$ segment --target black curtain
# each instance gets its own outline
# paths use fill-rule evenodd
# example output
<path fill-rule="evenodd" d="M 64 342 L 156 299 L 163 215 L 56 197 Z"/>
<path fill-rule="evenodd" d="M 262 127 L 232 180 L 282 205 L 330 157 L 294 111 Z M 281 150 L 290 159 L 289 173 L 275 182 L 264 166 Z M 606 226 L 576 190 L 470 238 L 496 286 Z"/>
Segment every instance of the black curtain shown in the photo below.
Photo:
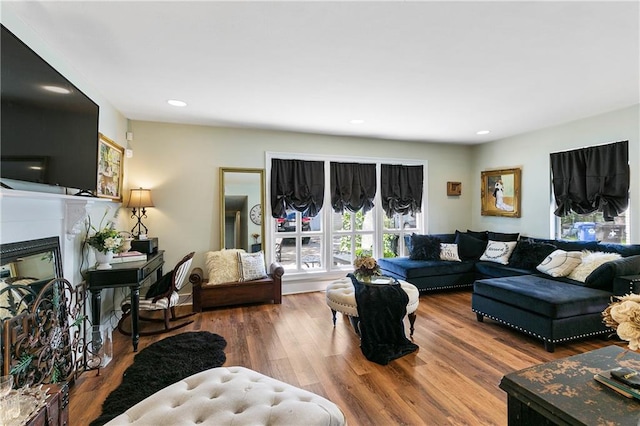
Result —
<path fill-rule="evenodd" d="M 423 166 L 415 166 L 395 165 L 381 164 L 381 196 L 383 209 L 388 217 L 392 217 L 394 213 L 405 214 L 412 214 L 420 212 L 421 208 L 423 189 Z"/>
<path fill-rule="evenodd" d="M 309 217 L 315 217 L 322 208 L 324 196 L 324 162 L 320 161 L 286 160 L 282 159 L 272 159 L 271 178 L 271 197 L 272 217 L 277 218 L 285 218 L 287 208 L 307 213 Z"/>
<path fill-rule="evenodd" d="M 353 212 L 361 210 L 365 213 L 372 209 L 374 205 L 373 201 L 376 193 L 376 168 L 375 164 L 342 163 L 330 162 L 330 169 L 331 202 L 333 210 L 338 213 L 342 213 L 346 210 Z"/>
<path fill-rule="evenodd" d="M 615 143 L 551 154 L 551 165 L 554 194 L 557 207 L 554 214 L 561 217 L 567 215 L 571 211 L 581 214 L 591 213 L 595 211 L 601 211 L 605 220 L 609 221 L 623 212 L 628 208 L 630 177 L 630 172 L 628 158 L 628 140 Z"/>

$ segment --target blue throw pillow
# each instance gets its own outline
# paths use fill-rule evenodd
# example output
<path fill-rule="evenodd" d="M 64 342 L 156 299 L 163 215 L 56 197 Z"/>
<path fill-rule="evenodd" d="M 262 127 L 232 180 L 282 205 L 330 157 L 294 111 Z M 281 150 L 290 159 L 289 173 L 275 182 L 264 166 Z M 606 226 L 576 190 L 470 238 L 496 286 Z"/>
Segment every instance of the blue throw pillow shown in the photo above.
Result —
<path fill-rule="evenodd" d="M 456 235 L 455 242 L 458 246 L 458 251 L 459 255 L 462 260 L 478 260 L 485 250 L 488 242 L 485 240 L 479 239 L 467 233 L 456 231 Z"/>
<path fill-rule="evenodd" d="M 411 243 L 412 249 L 410 253 L 410 260 L 440 260 L 440 245 L 441 241 L 439 238 L 428 235 L 420 235 L 414 233 L 411 237 Z"/>
<path fill-rule="evenodd" d="M 551 253 L 556 250 L 556 246 L 549 243 L 537 242 L 527 238 L 525 238 L 518 241 L 513 253 L 509 259 L 509 266 L 520 269 L 535 270 L 538 265 Z"/>
<path fill-rule="evenodd" d="M 594 288 L 610 290 L 612 285 L 613 279 L 616 277 L 628 275 L 637 275 L 640 268 L 640 255 L 624 257 L 623 258 L 604 263 L 595 269 L 592 273 L 588 275 L 583 286 Z"/>
<path fill-rule="evenodd" d="M 488 232 L 486 231 L 474 231 L 467 229 L 467 234 L 481 240 L 488 241 Z"/>
<path fill-rule="evenodd" d="M 518 241 L 519 235 L 519 233 L 505 233 L 493 232 L 489 231 L 488 234 L 488 239 L 492 241 L 507 242 L 514 241 Z"/>

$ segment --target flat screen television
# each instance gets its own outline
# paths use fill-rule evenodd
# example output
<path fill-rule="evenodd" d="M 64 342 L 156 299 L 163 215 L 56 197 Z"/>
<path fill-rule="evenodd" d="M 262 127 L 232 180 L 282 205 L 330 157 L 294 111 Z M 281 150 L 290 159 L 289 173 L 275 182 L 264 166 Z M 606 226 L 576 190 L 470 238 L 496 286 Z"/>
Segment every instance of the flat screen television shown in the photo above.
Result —
<path fill-rule="evenodd" d="M 1 27 L 0 65 L 1 69 L 0 142 L 0 178 L 60 186 L 95 193 L 97 185 L 98 128 L 99 106 L 6 28 Z"/>

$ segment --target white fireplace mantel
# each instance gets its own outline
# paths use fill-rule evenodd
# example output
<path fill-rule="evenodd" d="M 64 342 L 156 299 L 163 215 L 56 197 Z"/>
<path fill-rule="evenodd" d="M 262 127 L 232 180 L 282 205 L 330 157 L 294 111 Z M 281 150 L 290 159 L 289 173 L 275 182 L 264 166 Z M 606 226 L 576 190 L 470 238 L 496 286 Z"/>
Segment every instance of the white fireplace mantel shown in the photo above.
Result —
<path fill-rule="evenodd" d="M 0 192 L 0 200 L 2 207 L 3 222 L 24 222 L 42 220 L 42 210 L 46 205 L 51 209 L 47 214 L 51 215 L 53 220 L 57 215 L 65 222 L 63 231 L 66 235 L 67 239 L 71 239 L 82 232 L 85 221 L 89 214 L 89 209 L 99 203 L 106 204 L 114 202 L 108 199 L 41 192 L 8 189 L 2 188 Z M 9 207 L 15 204 L 19 205 L 18 209 Z"/>

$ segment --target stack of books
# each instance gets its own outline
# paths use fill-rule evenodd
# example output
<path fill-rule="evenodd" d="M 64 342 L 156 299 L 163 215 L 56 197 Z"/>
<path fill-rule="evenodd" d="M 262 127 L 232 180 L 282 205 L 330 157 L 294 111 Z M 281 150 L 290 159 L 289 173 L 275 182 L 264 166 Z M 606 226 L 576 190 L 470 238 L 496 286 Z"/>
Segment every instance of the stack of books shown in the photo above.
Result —
<path fill-rule="evenodd" d="M 116 263 L 132 262 L 143 261 L 147 261 L 147 254 L 136 251 L 130 251 L 126 252 L 115 254 L 111 263 L 115 264 Z"/>
<path fill-rule="evenodd" d="M 629 386 L 618 380 L 614 379 L 611 375 L 612 370 L 608 370 L 600 373 L 595 374 L 594 377 L 595 380 L 620 394 L 628 398 L 634 398 L 640 401 L 640 389 Z"/>

